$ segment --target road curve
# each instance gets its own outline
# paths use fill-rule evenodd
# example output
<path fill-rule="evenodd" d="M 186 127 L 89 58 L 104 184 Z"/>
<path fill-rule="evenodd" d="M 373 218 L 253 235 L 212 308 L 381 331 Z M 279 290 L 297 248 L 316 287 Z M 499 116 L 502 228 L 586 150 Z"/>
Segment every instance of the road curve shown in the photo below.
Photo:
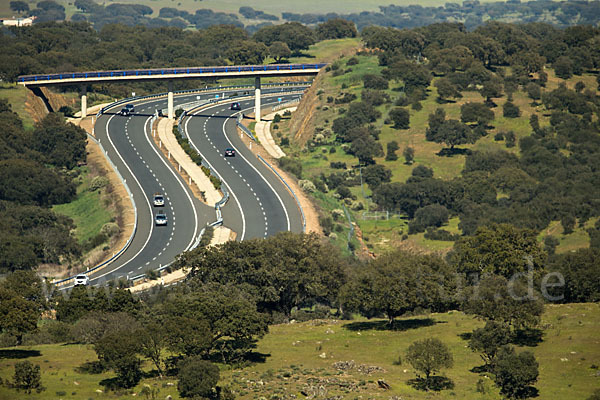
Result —
<path fill-rule="evenodd" d="M 222 211 L 225 225 L 237 232 L 237 239 L 262 238 L 284 231 L 302 232 L 302 217 L 296 201 L 277 176 L 247 148 L 238 135 L 235 121 L 239 112 L 230 110 L 230 103 L 208 107 L 196 112 L 192 112 L 182 123 L 190 141 L 198 150 L 202 156 L 219 175 L 230 193 L 231 198 Z M 296 96 L 284 96 L 280 95 L 263 96 L 263 106 L 268 107 Z M 253 100 L 241 101 L 242 113 L 253 109 Z M 236 150 L 236 157 L 224 157 L 225 148 L 232 148 Z"/>
<path fill-rule="evenodd" d="M 121 106 L 112 107 L 97 119 L 95 126 L 95 135 L 131 190 L 137 210 L 137 229 L 129 247 L 115 260 L 103 268 L 88 274 L 92 285 L 101 285 L 110 280 L 122 278 L 129 279 L 172 262 L 177 255 L 190 248 L 197 239 L 202 227 L 215 220 L 214 207 L 206 205 L 196 199 L 180 177 L 153 143 L 150 122 L 155 110 L 166 108 L 166 97 L 133 102 L 136 111 L 130 116 L 116 115 Z M 210 137 L 220 146 L 237 148 L 239 156 L 225 161 L 222 152 L 207 152 L 202 144 L 197 144 L 208 161 L 220 172 L 234 199 L 223 208 L 224 223 L 238 233 L 238 240 L 254 237 L 265 237 L 283 230 L 302 231 L 298 208 L 293 199 L 276 176 L 261 163 L 245 146 L 237 135 L 235 124 L 228 106 L 216 106 L 208 108 L 213 114 L 208 131 L 213 132 L 213 123 L 218 134 Z M 195 93 L 178 96 L 174 98 L 175 105 L 215 98 L 215 92 L 199 95 Z M 164 193 L 166 201 L 165 207 L 157 208 L 152 205 L 152 195 L 156 192 Z M 166 213 L 169 221 L 168 226 L 154 226 L 154 216 L 158 211 Z M 202 116 L 195 116 L 184 121 L 191 126 L 190 132 L 194 132 L 196 123 L 202 120 Z M 277 102 L 277 98 L 267 93 L 263 102 L 265 106 Z M 232 179 L 230 172 L 232 164 L 240 172 L 237 179 Z M 254 102 L 244 101 L 243 107 L 252 108 Z M 290 97 L 278 93 L 283 102 Z"/>

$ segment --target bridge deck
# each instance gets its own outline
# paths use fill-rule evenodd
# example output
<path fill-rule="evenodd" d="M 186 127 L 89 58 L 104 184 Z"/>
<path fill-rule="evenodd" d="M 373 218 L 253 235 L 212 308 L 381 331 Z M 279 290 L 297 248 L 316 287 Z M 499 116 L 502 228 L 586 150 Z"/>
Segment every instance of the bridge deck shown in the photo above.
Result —
<path fill-rule="evenodd" d="M 63 73 L 19 76 L 18 80 L 19 84 L 33 87 L 38 86 L 61 85 L 141 80 L 200 79 L 212 78 L 239 77 L 259 77 L 316 75 L 326 64 L 321 62 L 316 64 L 285 64 L 263 65 L 233 66 L 200 67 L 188 68 L 142 69 Z"/>

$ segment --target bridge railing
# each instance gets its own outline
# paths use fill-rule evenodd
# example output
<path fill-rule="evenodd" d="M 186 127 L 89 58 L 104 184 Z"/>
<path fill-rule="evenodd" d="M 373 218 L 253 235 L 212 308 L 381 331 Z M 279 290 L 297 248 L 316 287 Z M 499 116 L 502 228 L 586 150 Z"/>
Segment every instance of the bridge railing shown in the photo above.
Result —
<path fill-rule="evenodd" d="M 32 82 L 39 82 L 55 80 L 82 79 L 112 78 L 125 77 L 159 77 L 163 75 L 192 75 L 203 74 L 226 73 L 286 71 L 294 71 L 311 70 L 323 68 L 327 64 L 323 63 L 316 63 L 314 64 L 284 64 L 262 65 L 234 66 L 197 67 L 189 68 L 174 68 L 152 69 L 117 70 L 101 71 L 77 72 L 18 76 L 17 80 L 21 83 Z"/>

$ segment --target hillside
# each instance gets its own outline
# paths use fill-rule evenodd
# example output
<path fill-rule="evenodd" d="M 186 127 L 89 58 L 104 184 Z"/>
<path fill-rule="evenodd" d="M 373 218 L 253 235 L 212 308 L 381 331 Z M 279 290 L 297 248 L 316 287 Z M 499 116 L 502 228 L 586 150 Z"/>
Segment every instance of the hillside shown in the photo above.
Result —
<path fill-rule="evenodd" d="M 372 187 L 363 181 L 361 186 L 358 158 L 348 151 L 349 143 L 344 143 L 333 131 L 334 121 L 345 113 L 352 104 L 364 100 L 365 87 L 364 76 L 368 74 L 379 76 L 387 68 L 381 65 L 376 54 L 363 51 L 354 56 L 342 55 L 332 64 L 330 70 L 320 75 L 290 122 L 284 119 L 275 134 L 283 144 L 284 151 L 301 161 L 304 179 L 312 180 L 316 187 L 313 196 L 322 210 L 322 219 L 332 219 L 329 230 L 335 232 L 334 239 L 344 246 L 348 225 L 346 218 L 340 218 L 338 210 L 345 204 L 362 233 L 363 239 L 369 250 L 378 253 L 398 247 L 427 250 L 444 251 L 452 247 L 452 241 L 426 239 L 423 232 L 408 234 L 409 217 L 404 213 L 379 207 L 372 199 Z M 376 165 L 381 165 L 391 173 L 390 182 L 406 182 L 416 165 L 432 169 L 434 178 L 450 181 L 461 177 L 468 154 L 475 151 L 505 151 L 510 154 L 521 155 L 519 141 L 532 135 L 530 119 L 533 114 L 538 116 L 540 128 L 550 127 L 552 112 L 541 100 L 534 101 L 528 96 L 525 86 L 517 86 L 511 95 L 512 101 L 520 110 L 520 115 L 514 119 L 503 116 L 503 107 L 509 97 L 504 92 L 494 99 L 493 118 L 484 135 L 472 144 L 467 143 L 459 146 L 462 151 L 449 155 L 444 153 L 446 144 L 427 141 L 428 116 L 440 107 L 448 118 L 461 119 L 461 106 L 467 103 L 484 103 L 486 99 L 480 93 L 481 86 L 473 86 L 461 91 L 462 97 L 440 102 L 436 85 L 444 76 L 434 76 L 427 86 L 423 97 L 417 107 L 404 107 L 410 114 L 410 126 L 406 129 L 394 128 L 388 113 L 399 105 L 410 106 L 406 103 L 400 104 L 398 98 L 405 98 L 401 80 L 391 81 L 387 89 L 375 91 L 382 103 L 374 106 L 380 115 L 370 126 L 377 130 L 377 141 L 384 151 L 372 158 Z M 557 219 L 539 231 L 541 242 L 548 234 L 559 238 L 557 252 L 565 252 L 589 246 L 590 238 L 586 230 L 594 226 L 596 218 L 590 218 L 566 234 Z M 574 93 L 576 85 L 583 85 L 591 93 L 597 93 L 596 74 L 586 73 L 566 79 L 557 78 L 552 67 L 547 65 L 544 69 L 548 81 L 542 89 L 541 97 L 551 93 L 563 84 Z M 345 174 L 347 183 L 352 195 L 343 202 L 334 190 L 324 190 L 319 181 L 329 183 L 326 178 L 333 174 Z M 458 215 L 451 213 L 449 220 L 442 228 L 451 234 L 461 234 Z M 311 47 L 310 54 L 319 54 L 324 47 L 334 47 L 337 41 L 325 41 Z M 388 144 L 393 141 L 398 144 L 397 160 L 386 159 Z M 408 164 L 402 154 L 407 147 L 414 149 L 414 160 Z M 511 76 L 511 67 L 497 67 L 495 75 Z M 509 194 L 497 191 L 498 200 Z M 503 137 L 507 132 L 515 135 L 507 140 Z"/>

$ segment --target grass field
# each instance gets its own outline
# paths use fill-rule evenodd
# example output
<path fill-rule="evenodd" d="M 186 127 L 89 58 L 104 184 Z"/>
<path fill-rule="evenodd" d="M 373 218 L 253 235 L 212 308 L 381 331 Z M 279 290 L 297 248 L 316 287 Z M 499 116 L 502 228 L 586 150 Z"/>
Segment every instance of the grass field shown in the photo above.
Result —
<path fill-rule="evenodd" d="M 221 385 L 229 385 L 240 399 L 282 399 L 292 395 L 302 398 L 301 391 L 310 392 L 312 386 L 322 386 L 326 392 L 318 399 L 340 395 L 347 399 L 389 399 L 392 395 L 405 399 L 501 399 L 490 378 L 469 370 L 482 364 L 478 355 L 470 351 L 461 335 L 481 326 L 481 322 L 458 311 L 403 319 L 398 322 L 399 329 L 393 331 L 382 329 L 386 323 L 380 320 L 332 321 L 313 321 L 271 326 L 270 333 L 258 342 L 256 352 L 264 356 L 265 360 L 240 369 L 231 369 L 221 365 Z M 597 373 L 600 362 L 600 347 L 597 330 L 600 325 L 600 304 L 571 304 L 567 305 L 547 306 L 541 326 L 545 327 L 542 343 L 526 349 L 534 352 L 540 367 L 540 375 L 536 386 L 539 390 L 539 400 L 553 399 L 586 399 L 599 385 Z M 47 389 L 40 394 L 28 395 L 0 386 L 0 399 L 74 399 L 131 398 L 133 393 L 139 393 L 144 383 L 159 388 L 158 399 L 164 399 L 168 394 L 178 399 L 175 379 L 145 378 L 132 392 L 121 395 L 97 392 L 104 389 L 99 382 L 113 376 L 110 372 L 97 375 L 82 374 L 75 369 L 83 363 L 97 359 L 91 346 L 59 344 L 0 349 L 0 376 L 4 381 L 12 379 L 14 362 L 26 359 L 41 366 L 43 384 Z M 437 337 L 449 346 L 454 358 L 454 367 L 442 373 L 454 382 L 454 388 L 439 392 L 422 392 L 411 387 L 407 381 L 416 377 L 413 369 L 406 361 L 398 365 L 399 356 L 403 356 L 411 342 L 426 337 Z M 356 365 L 374 366 L 380 368 L 371 374 L 360 373 L 356 368 L 342 372 L 333 367 L 333 362 L 353 360 Z M 377 379 L 383 379 L 392 387 L 388 391 L 378 388 Z M 477 393 L 476 386 L 481 378 L 487 393 Z M 149 372 L 150 364 L 145 361 L 144 369 Z"/>
<path fill-rule="evenodd" d="M 78 186 L 76 199 L 69 203 L 57 205 L 53 206 L 53 210 L 69 217 L 73 220 L 76 226 L 75 234 L 79 242 L 82 243 L 97 235 L 103 225 L 111 221 L 113 216 L 109 210 L 103 206 L 102 194 L 99 190 L 93 191 L 89 190 L 91 179 L 87 169 L 84 166 L 81 178 L 81 182 Z"/>
<path fill-rule="evenodd" d="M 32 128 L 34 124 L 33 118 L 26 110 L 25 106 L 28 89 L 20 85 L 1 82 L 0 85 L 0 99 L 6 99 L 11 106 L 12 110 L 17 113 L 22 120 L 25 127 L 28 128 Z"/>

